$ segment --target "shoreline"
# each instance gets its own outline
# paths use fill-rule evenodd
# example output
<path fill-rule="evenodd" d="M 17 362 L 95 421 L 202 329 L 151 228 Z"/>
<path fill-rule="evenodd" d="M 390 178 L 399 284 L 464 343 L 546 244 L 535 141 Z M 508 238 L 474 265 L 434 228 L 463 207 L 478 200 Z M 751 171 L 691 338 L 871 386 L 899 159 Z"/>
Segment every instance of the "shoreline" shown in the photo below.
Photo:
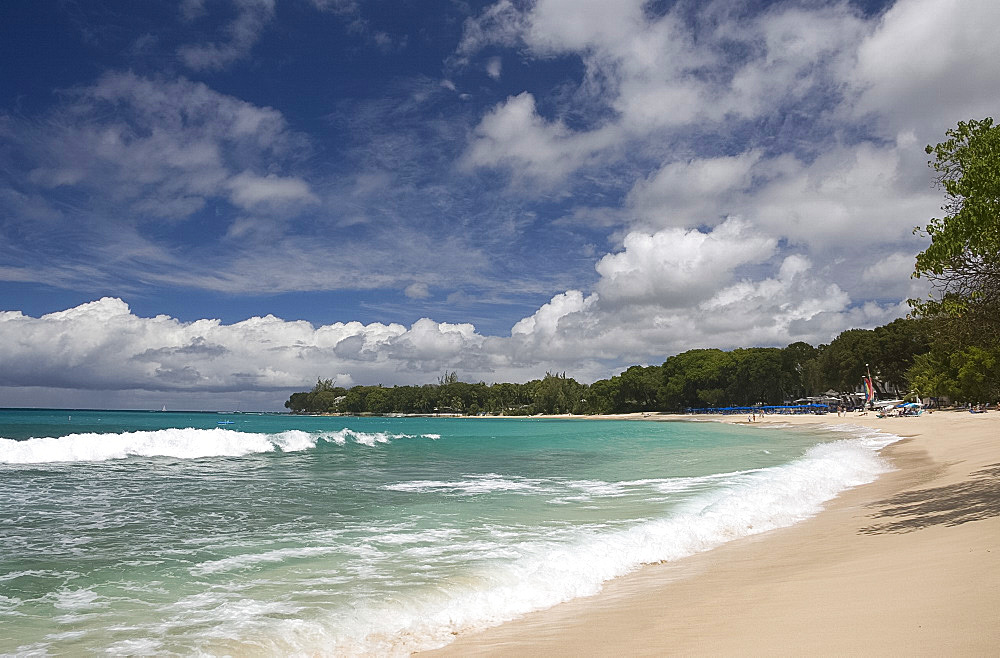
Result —
<path fill-rule="evenodd" d="M 825 654 L 988 655 L 1000 647 L 1000 415 L 945 411 L 912 418 L 878 418 L 873 415 L 766 416 L 751 424 L 741 416 L 696 417 L 698 421 L 767 426 L 859 425 L 904 437 L 880 452 L 895 469 L 869 484 L 848 489 L 826 504 L 819 514 L 792 526 L 741 539 L 673 563 L 650 565 L 607 583 L 598 595 L 576 599 L 479 632 L 461 634 L 447 647 L 419 654 L 429 656 L 506 655 L 670 655 Z M 691 415 L 629 414 L 605 419 L 692 422 Z"/>

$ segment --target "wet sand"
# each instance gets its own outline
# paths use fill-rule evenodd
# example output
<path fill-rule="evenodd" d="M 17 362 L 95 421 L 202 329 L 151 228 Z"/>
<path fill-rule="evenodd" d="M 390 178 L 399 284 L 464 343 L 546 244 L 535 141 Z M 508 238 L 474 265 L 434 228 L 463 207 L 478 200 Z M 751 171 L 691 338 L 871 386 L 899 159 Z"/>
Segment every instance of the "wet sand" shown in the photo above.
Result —
<path fill-rule="evenodd" d="M 818 515 L 795 526 L 735 541 L 716 549 L 669 564 L 651 565 L 610 583 L 596 596 L 575 600 L 481 632 L 461 635 L 448 647 L 422 655 L 444 656 L 769 655 L 1000 655 L 1000 413 L 939 412 L 914 418 L 877 418 L 873 415 L 768 417 L 751 425 L 822 423 L 864 425 L 907 437 L 882 451 L 896 469 L 872 483 L 843 492 Z M 690 417 L 632 415 L 626 417 L 665 420 Z M 722 422 L 748 423 L 746 417 L 714 417 Z"/>

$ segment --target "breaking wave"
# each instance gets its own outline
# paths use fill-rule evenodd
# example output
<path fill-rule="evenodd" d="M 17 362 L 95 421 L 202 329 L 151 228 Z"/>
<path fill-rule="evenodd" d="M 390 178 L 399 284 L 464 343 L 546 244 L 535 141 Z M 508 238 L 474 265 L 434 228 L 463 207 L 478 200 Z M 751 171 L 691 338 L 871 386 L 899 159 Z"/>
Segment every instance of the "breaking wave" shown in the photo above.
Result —
<path fill-rule="evenodd" d="M 186 428 L 170 428 L 158 430 L 117 433 L 88 433 L 72 434 L 57 438 L 32 438 L 25 440 L 0 439 L 0 463 L 13 464 L 31 464 L 65 462 L 96 462 L 137 457 L 170 457 L 180 459 L 193 459 L 211 457 L 238 457 L 252 454 L 275 452 L 299 452 L 315 448 L 324 443 L 342 446 L 351 443 L 372 447 L 405 438 L 427 438 L 436 439 L 438 435 L 412 435 L 381 432 L 360 432 L 346 428 L 330 432 L 309 432 L 298 430 L 288 430 L 272 434 L 242 432 L 221 428 L 204 429 Z"/>

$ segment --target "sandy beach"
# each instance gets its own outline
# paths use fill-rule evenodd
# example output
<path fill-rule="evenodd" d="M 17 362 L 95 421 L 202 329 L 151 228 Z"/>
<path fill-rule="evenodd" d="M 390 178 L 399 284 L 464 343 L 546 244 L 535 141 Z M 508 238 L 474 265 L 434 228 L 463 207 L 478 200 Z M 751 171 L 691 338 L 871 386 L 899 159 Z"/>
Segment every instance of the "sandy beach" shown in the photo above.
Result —
<path fill-rule="evenodd" d="M 794 526 L 731 542 L 719 548 L 672 563 L 649 566 L 610 583 L 596 596 L 575 600 L 482 632 L 459 636 L 450 646 L 424 655 L 444 656 L 495 655 L 511 656 L 812 655 L 1000 655 L 1000 413 L 973 414 L 945 411 L 913 418 L 878 418 L 873 415 L 768 417 L 751 425 L 820 423 L 864 425 L 906 437 L 882 451 L 895 469 L 870 484 L 843 492 L 818 515 Z M 719 421 L 748 423 L 746 417 L 715 417 Z M 651 415 L 646 420 L 691 418 Z"/>

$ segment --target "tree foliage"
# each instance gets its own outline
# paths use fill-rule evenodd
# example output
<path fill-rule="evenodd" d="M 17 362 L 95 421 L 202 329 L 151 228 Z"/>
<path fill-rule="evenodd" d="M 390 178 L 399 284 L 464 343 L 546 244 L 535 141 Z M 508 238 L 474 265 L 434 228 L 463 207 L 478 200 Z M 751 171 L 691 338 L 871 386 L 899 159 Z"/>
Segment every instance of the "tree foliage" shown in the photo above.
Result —
<path fill-rule="evenodd" d="M 909 300 L 916 315 L 926 318 L 931 349 L 915 361 L 907 375 L 913 387 L 930 395 L 945 395 L 953 399 L 980 402 L 991 400 L 1000 392 L 1000 317 L 1000 126 L 994 126 L 991 118 L 958 123 L 957 128 L 946 131 L 947 140 L 925 150 L 935 158 L 928 163 L 939 173 L 939 182 L 945 193 L 944 217 L 932 219 L 923 230 L 931 239 L 930 245 L 916 257 L 914 276 L 931 280 L 933 293 L 928 300 Z"/>
<path fill-rule="evenodd" d="M 994 126 L 991 118 L 958 123 L 958 127 L 945 132 L 949 139 L 934 146 L 927 146 L 926 152 L 935 158 L 928 163 L 939 173 L 938 181 L 945 193 L 944 217 L 932 219 L 922 230 L 932 239 L 930 245 L 916 257 L 914 277 L 925 277 L 931 281 L 936 295 L 926 300 L 909 300 L 917 314 L 927 316 L 945 315 L 960 322 L 952 323 L 953 337 L 965 342 L 986 336 L 993 340 L 1000 338 L 1000 126 Z"/>

